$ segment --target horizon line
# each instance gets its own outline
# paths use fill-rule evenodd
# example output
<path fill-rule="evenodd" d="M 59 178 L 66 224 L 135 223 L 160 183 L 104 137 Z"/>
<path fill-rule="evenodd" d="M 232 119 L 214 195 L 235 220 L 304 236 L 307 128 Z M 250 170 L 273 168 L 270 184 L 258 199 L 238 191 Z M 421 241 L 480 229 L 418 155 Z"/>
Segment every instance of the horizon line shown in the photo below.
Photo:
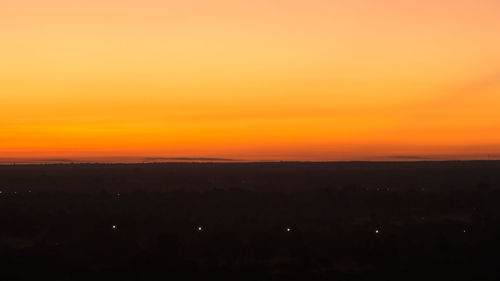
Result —
<path fill-rule="evenodd" d="M 192 160 L 176 161 L 134 161 L 124 162 L 102 161 L 47 161 L 43 162 L 39 161 L 28 161 L 24 162 L 8 161 L 0 161 L 0 166 L 16 166 L 21 165 L 26 166 L 33 165 L 37 166 L 52 165 L 133 165 L 164 164 L 241 164 L 264 163 L 311 163 L 411 163 L 440 162 L 498 162 L 500 159 L 460 159 L 444 159 L 400 160 L 396 159 L 390 160 L 248 160 L 226 161 Z"/>

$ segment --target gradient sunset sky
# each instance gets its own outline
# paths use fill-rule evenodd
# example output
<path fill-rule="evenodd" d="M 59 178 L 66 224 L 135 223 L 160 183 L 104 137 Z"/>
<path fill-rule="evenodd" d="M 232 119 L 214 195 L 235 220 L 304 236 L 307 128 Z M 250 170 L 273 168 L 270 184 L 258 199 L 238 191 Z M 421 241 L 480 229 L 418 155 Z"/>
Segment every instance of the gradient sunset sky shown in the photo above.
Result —
<path fill-rule="evenodd" d="M 369 1 L 353 0 L 283 0 L 223 1 L 186 0 L 180 1 L 136 0 L 7 0 L 0 3 L 0 159 L 117 159 L 129 157 L 207 157 L 249 160 L 340 160 L 483 159 L 489 154 L 500 157 L 500 0 L 428 0 L 414 1 L 392 0 Z"/>

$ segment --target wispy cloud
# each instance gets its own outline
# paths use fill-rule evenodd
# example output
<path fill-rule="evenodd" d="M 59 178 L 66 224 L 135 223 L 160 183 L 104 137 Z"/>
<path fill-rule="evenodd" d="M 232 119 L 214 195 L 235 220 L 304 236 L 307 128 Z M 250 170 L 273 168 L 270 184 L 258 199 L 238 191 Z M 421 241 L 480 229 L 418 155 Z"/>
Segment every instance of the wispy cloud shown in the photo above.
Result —
<path fill-rule="evenodd" d="M 148 162 L 151 161 L 222 161 L 227 162 L 242 161 L 237 159 L 221 158 L 216 158 L 202 157 L 198 158 L 186 157 L 151 157 L 149 158 L 144 158 L 143 160 Z"/>
<path fill-rule="evenodd" d="M 380 156 L 376 158 L 380 159 L 391 160 L 389 159 L 396 160 L 432 160 L 432 158 L 430 157 L 421 156 L 411 155 L 393 155 L 389 156 Z"/>
<path fill-rule="evenodd" d="M 481 95 L 486 93 L 493 88 L 500 86 L 500 70 L 498 70 L 475 80 L 449 90 L 446 94 L 439 96 L 427 104 L 429 106 L 442 106 L 457 103 L 466 102 L 470 100 L 471 98 L 476 99 Z"/>

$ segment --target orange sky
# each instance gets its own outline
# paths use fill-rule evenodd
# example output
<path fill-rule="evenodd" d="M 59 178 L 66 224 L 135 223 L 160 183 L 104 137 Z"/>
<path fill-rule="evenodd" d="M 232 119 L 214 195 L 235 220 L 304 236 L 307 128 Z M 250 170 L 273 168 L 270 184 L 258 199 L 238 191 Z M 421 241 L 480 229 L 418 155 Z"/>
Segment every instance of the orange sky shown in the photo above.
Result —
<path fill-rule="evenodd" d="M 253 160 L 338 160 L 411 159 L 415 156 L 454 159 L 484 158 L 486 154 L 500 155 L 500 2 L 496 0 L 430 0 L 412 1 L 390 0 L 371 1 L 351 0 L 251 0 L 185 0 L 181 1 L 149 0 L 8 0 L 2 2 L 0 12 L 0 159 L 41 158 L 178 157 L 214 157 Z"/>

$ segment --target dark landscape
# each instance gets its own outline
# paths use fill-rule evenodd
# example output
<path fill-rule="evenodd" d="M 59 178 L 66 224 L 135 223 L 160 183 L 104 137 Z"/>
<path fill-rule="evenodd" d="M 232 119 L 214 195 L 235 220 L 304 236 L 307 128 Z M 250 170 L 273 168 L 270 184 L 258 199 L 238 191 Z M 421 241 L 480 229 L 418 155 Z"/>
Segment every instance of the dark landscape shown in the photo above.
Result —
<path fill-rule="evenodd" d="M 216 278 L 220 280 L 500 280 L 500 161 L 454 161 L 450 162 L 352 162 L 208 163 L 0 165 L 0 260 L 1 280 L 188 280 Z"/>

